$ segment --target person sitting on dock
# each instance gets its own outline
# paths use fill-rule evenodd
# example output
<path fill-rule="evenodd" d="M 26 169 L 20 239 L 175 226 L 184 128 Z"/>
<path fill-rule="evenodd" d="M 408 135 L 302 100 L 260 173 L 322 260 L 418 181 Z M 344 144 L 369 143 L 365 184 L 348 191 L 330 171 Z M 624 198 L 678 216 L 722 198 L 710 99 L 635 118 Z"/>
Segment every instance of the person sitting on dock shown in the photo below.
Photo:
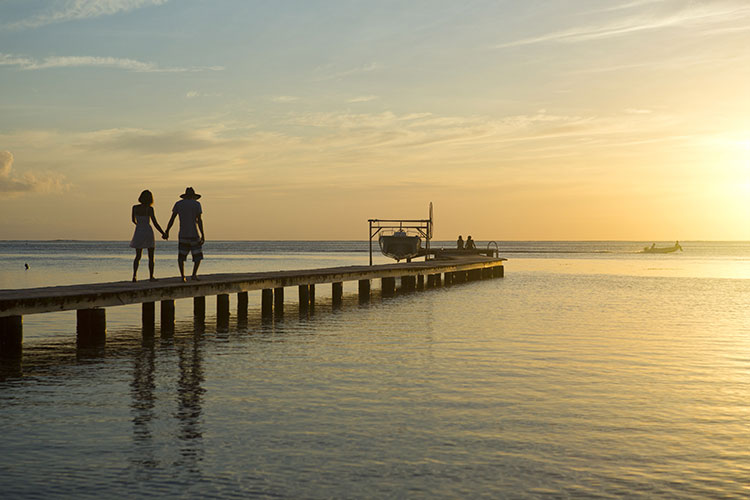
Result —
<path fill-rule="evenodd" d="M 182 199 L 174 204 L 172 216 L 163 234 L 164 240 L 168 239 L 170 229 L 179 214 L 180 224 L 178 239 L 178 266 L 182 281 L 185 282 L 184 264 L 188 253 L 192 254 L 193 265 L 192 280 L 198 281 L 197 274 L 200 263 L 203 258 L 202 247 L 205 240 L 202 218 L 202 206 L 197 200 L 202 196 L 195 193 L 193 187 L 188 187 L 183 195 L 179 195 Z"/>
<path fill-rule="evenodd" d="M 462 235 L 459 235 L 457 241 L 457 249 L 462 250 L 464 249 L 464 242 L 462 238 Z"/>
<path fill-rule="evenodd" d="M 476 246 L 474 241 L 470 235 L 466 237 L 468 238 L 467 239 L 465 245 L 465 249 L 470 250 L 476 249 Z"/>

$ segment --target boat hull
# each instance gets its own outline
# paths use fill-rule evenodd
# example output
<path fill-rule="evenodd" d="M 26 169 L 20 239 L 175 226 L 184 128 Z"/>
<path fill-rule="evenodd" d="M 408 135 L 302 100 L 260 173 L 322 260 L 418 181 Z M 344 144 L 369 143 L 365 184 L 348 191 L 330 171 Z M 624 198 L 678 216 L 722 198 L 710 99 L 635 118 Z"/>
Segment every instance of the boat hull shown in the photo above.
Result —
<path fill-rule="evenodd" d="M 398 261 L 404 259 L 409 259 L 418 256 L 421 250 L 421 240 L 419 236 L 387 235 L 381 235 L 379 238 L 380 249 L 383 254 Z"/>
<path fill-rule="evenodd" d="M 659 254 L 672 253 L 678 250 L 682 251 L 681 246 L 677 245 L 673 247 L 657 248 L 645 247 L 641 253 L 648 253 Z"/>

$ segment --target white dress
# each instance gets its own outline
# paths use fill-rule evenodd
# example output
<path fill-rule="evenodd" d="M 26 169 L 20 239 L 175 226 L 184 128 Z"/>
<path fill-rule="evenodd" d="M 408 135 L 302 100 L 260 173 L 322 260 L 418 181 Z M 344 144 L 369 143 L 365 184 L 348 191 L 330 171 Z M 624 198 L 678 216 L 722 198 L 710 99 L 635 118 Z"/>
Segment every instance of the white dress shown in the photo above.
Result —
<path fill-rule="evenodd" d="M 149 221 L 150 217 L 149 215 L 136 215 L 136 227 L 130 245 L 131 248 L 141 249 L 146 248 L 153 248 L 155 245 L 154 233 Z"/>

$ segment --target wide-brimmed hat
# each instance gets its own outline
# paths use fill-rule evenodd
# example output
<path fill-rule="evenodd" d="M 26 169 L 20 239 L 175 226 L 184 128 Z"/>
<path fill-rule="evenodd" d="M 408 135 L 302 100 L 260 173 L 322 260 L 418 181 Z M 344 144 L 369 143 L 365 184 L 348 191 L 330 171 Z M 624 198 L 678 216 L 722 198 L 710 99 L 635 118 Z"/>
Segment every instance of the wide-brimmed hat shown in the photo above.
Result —
<path fill-rule="evenodd" d="M 191 187 L 187 187 L 185 193 L 179 196 L 184 199 L 186 199 L 187 198 L 198 199 L 202 196 L 200 195 L 195 193 L 194 189 Z"/>

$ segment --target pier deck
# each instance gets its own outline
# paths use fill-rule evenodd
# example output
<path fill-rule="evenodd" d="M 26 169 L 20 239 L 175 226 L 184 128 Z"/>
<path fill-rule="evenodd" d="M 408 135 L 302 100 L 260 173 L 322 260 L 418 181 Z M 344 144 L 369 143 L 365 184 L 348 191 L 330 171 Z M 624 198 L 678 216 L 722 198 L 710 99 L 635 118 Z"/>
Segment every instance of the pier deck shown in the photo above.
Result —
<path fill-rule="evenodd" d="M 283 271 L 201 275 L 198 281 L 183 282 L 178 278 L 168 278 L 155 281 L 101 283 L 11 290 L 0 290 L 0 354 L 20 351 L 22 335 L 22 319 L 24 315 L 70 310 L 78 310 L 78 342 L 103 341 L 106 328 L 103 308 L 142 303 L 144 332 L 153 327 L 155 302 L 161 302 L 162 331 L 174 318 L 174 299 L 194 298 L 196 316 L 205 310 L 205 296 L 217 295 L 217 323 L 228 323 L 228 294 L 238 293 L 238 305 L 247 315 L 247 291 L 262 290 L 262 313 L 265 318 L 283 314 L 283 287 L 299 286 L 300 309 L 314 307 L 314 285 L 330 283 L 333 287 L 333 307 L 340 305 L 343 281 L 358 281 L 360 301 L 369 300 L 371 279 L 382 279 L 382 294 L 387 295 L 395 291 L 395 279 L 400 277 L 403 290 L 430 287 L 470 280 L 503 276 L 503 259 L 473 256 L 460 259 L 376 265 L 353 266 Z"/>

